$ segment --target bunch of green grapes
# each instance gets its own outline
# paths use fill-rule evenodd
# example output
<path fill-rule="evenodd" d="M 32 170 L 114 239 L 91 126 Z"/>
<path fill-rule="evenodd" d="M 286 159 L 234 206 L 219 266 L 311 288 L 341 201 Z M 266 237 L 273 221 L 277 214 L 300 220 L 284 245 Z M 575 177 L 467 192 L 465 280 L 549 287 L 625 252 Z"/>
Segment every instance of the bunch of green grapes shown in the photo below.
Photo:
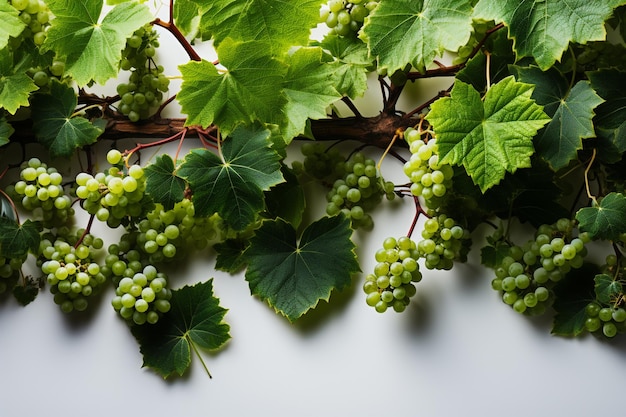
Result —
<path fill-rule="evenodd" d="M 587 251 L 585 245 L 589 240 L 587 233 L 581 233 L 577 237 L 573 236 L 575 222 L 569 219 L 563 218 L 550 225 L 543 225 L 538 228 L 533 239 L 528 240 L 523 246 L 510 246 L 509 254 L 501 259 L 495 270 L 495 277 L 492 281 L 492 289 L 501 292 L 503 302 L 511 306 L 517 312 L 529 315 L 537 315 L 543 313 L 553 300 L 551 290 L 555 283 L 559 282 L 572 268 L 576 269 L 582 267 Z"/>
<path fill-rule="evenodd" d="M 392 200 L 395 195 L 393 191 L 394 187 L 392 183 L 385 182 L 379 174 L 375 161 L 365 157 L 364 153 L 358 152 L 351 156 L 349 160 L 344 163 L 344 174 L 341 178 L 334 181 L 332 189 L 327 194 L 327 203 L 326 211 L 328 215 L 333 216 L 341 212 L 351 219 L 353 227 L 362 227 L 367 229 L 373 227 L 373 220 L 369 213 L 382 199 L 383 195 Z"/>
<path fill-rule="evenodd" d="M 106 281 L 106 277 L 102 273 L 96 258 L 103 246 L 103 240 L 90 234 L 85 234 L 83 229 L 79 229 L 73 233 L 66 234 L 50 235 L 41 240 L 39 247 L 39 261 L 41 269 L 50 287 L 50 291 L 54 296 L 54 302 L 59 305 L 62 311 L 68 313 L 74 311 L 83 311 L 87 309 L 90 297 L 97 293 Z"/>
<path fill-rule="evenodd" d="M 320 9 L 320 22 L 325 24 L 330 30 L 330 32 L 343 37 L 348 36 L 356 36 L 363 25 L 365 19 L 370 13 L 378 5 L 378 1 L 354 0 L 330 0 Z"/>
<path fill-rule="evenodd" d="M 127 41 L 126 46 L 122 53 L 123 57 L 120 62 L 120 69 L 130 72 L 128 83 L 120 83 L 117 87 L 117 92 L 120 97 L 119 111 L 134 122 L 148 118 L 153 110 L 159 106 L 163 99 L 163 94 L 168 91 L 170 80 L 164 74 L 164 67 L 156 64 L 154 60 L 156 50 L 159 46 L 158 33 L 151 25 L 147 24 L 136 31 Z"/>
<path fill-rule="evenodd" d="M 440 163 L 436 138 L 432 138 L 426 142 L 423 140 L 419 131 L 412 128 L 407 128 L 404 133 L 404 137 L 410 147 L 411 157 L 404 165 L 403 171 L 411 181 L 411 193 L 415 196 L 422 197 L 425 201 L 426 206 L 432 209 L 436 209 L 441 205 L 442 199 L 452 187 L 453 168 L 449 165 Z"/>
<path fill-rule="evenodd" d="M 157 203 L 152 211 L 147 214 L 145 219 L 141 220 L 137 225 L 138 232 L 136 234 L 135 246 L 151 264 L 180 260 L 187 256 L 195 250 L 200 250 L 207 247 L 209 241 L 218 237 L 218 229 L 215 217 L 196 217 L 193 202 L 188 199 L 184 199 L 175 204 L 171 210 L 165 210 L 161 204 Z"/>
<path fill-rule="evenodd" d="M 626 333 L 626 309 L 624 304 L 626 300 L 622 289 L 618 294 L 608 300 L 601 300 L 597 298 L 589 302 L 585 308 L 585 328 L 588 332 L 609 338 L 613 338 L 619 333 Z M 618 258 L 615 254 L 607 255 L 605 264 L 601 267 L 601 273 L 613 277 L 615 282 L 622 283 L 626 272 L 626 266 L 623 262 L 623 257 Z"/>
<path fill-rule="evenodd" d="M 66 194 L 62 184 L 63 179 L 61 174 L 55 168 L 48 165 L 37 158 L 32 158 L 21 164 L 20 179 L 7 189 L 9 195 L 26 210 L 33 213 L 36 219 L 41 220 L 44 227 L 50 228 L 67 223 L 74 213 L 70 197 Z"/>
<path fill-rule="evenodd" d="M 422 240 L 418 241 L 417 248 L 420 256 L 424 258 L 424 264 L 427 269 L 441 269 L 448 270 L 452 268 L 454 261 L 465 262 L 471 241 L 469 235 L 469 231 L 462 226 L 458 224 L 456 220 L 444 214 L 440 214 L 435 217 L 429 218 L 425 221 L 422 232 Z"/>
<path fill-rule="evenodd" d="M 478 20 L 474 19 L 472 23 L 473 30 L 466 44 L 458 49 L 457 53 L 452 62 L 454 66 L 466 62 L 470 58 L 473 51 L 484 38 L 487 32 L 495 26 L 494 21 L 487 21 L 480 19 Z"/>
<path fill-rule="evenodd" d="M 397 239 L 390 237 L 384 240 L 382 247 L 376 252 L 375 257 L 377 263 L 372 274 L 368 274 L 363 285 L 363 290 L 366 295 L 366 303 L 380 313 L 385 312 L 390 307 L 397 312 L 401 312 L 405 310 L 411 299 L 416 293 L 416 289 L 413 283 L 421 281 L 422 277 L 417 260 L 419 256 L 415 242 L 405 236 Z"/>
<path fill-rule="evenodd" d="M 143 168 L 139 165 L 132 165 L 126 169 L 121 162 L 123 157 L 118 150 L 112 150 L 107 153 L 107 161 L 113 165 L 104 172 L 100 172 L 94 175 L 84 172 L 77 174 L 75 194 L 82 202 L 83 208 L 90 214 L 94 215 L 100 221 L 106 222 L 109 227 L 115 228 L 122 224 L 129 224 L 131 220 L 137 220 L 144 217 L 154 206 L 150 197 L 145 194 L 146 180 Z"/>
<path fill-rule="evenodd" d="M 32 39 L 35 45 L 39 46 L 43 44 L 46 38 L 46 31 L 50 24 L 51 14 L 45 2 L 41 0 L 10 0 L 10 4 L 19 12 L 19 18 L 26 26 L 21 35 L 24 38 Z"/>
<path fill-rule="evenodd" d="M 332 183 L 337 179 L 342 177 L 344 173 L 344 166 L 345 158 L 336 147 L 326 148 L 322 143 L 314 142 L 305 142 L 301 148 L 301 152 L 304 157 L 303 162 L 295 161 L 291 164 L 295 173 L 301 175 L 305 173 L 318 180 L 325 181 Z"/>
<path fill-rule="evenodd" d="M 162 315 L 170 310 L 171 291 L 168 287 L 168 282 L 167 277 L 164 273 L 160 272 L 152 265 L 146 265 L 142 270 L 136 272 L 131 269 L 127 269 L 119 281 L 113 298 L 111 303 L 115 311 L 117 311 L 121 317 L 135 324 L 140 325 L 147 323 L 152 324 L 156 323 Z"/>

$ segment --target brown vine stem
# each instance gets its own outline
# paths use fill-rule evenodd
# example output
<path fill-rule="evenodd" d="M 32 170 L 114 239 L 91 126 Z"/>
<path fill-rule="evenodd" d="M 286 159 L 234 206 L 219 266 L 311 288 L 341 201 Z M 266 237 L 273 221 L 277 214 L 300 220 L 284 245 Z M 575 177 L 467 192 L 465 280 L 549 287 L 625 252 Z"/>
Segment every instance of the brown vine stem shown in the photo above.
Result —
<path fill-rule="evenodd" d="M 151 23 L 154 25 L 159 26 L 165 29 L 171 33 L 176 39 L 180 44 L 188 55 L 191 60 L 196 61 L 201 61 L 202 59 L 198 53 L 195 50 L 189 41 L 185 37 L 177 26 L 172 21 L 166 22 L 158 18 L 157 18 Z"/>

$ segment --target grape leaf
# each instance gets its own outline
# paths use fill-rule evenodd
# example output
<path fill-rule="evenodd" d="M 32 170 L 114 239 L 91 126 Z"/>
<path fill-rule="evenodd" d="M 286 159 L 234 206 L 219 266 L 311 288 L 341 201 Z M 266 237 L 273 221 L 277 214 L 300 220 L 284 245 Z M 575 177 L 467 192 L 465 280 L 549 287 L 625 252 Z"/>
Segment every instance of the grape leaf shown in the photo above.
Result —
<path fill-rule="evenodd" d="M 246 41 L 252 40 L 265 42 L 267 50 L 274 55 L 278 55 L 295 45 L 305 45 L 308 41 L 311 29 L 319 23 L 319 11 L 323 0 L 300 0 L 296 2 L 283 0 L 222 0 L 202 1 L 196 0 L 196 3 L 207 6 L 204 14 L 207 18 L 206 26 L 211 33 L 216 45 L 220 44 L 227 38 Z"/>
<path fill-rule="evenodd" d="M 23 306 L 30 304 L 37 296 L 42 287 L 42 283 L 38 280 L 30 276 L 25 277 L 25 281 L 23 285 L 17 285 L 13 287 L 12 292 L 15 299 Z"/>
<path fill-rule="evenodd" d="M 243 268 L 246 264 L 245 258 L 243 254 L 249 244 L 248 239 L 243 239 L 235 238 L 233 239 L 226 239 L 225 241 L 215 244 L 213 247 L 217 254 L 215 266 L 215 269 L 231 273 L 235 273 Z"/>
<path fill-rule="evenodd" d="M 583 148 L 582 139 L 594 137 L 595 133 L 592 120 L 595 114 L 593 109 L 605 100 L 597 95 L 591 87 L 589 81 L 581 80 L 560 101 L 559 105 L 550 122 L 534 143 L 537 154 L 544 158 L 554 170 L 558 170 L 568 165 L 571 160 L 577 159 L 578 151 Z M 542 104 L 538 99 L 538 104 Z"/>
<path fill-rule="evenodd" d="M 524 66 L 512 65 L 509 67 L 517 81 L 534 85 L 535 87 L 531 96 L 536 102 L 544 107 L 544 111 L 548 116 L 553 117 L 569 91 L 569 81 L 559 70 L 553 67 L 544 72 L 537 65 Z"/>
<path fill-rule="evenodd" d="M 266 44 L 259 42 L 236 42 L 230 39 L 225 39 L 217 50 L 221 65 L 227 68 L 227 72 L 218 72 L 214 65 L 204 60 L 200 62 L 190 62 L 179 67 L 183 78 L 181 89 L 177 97 L 183 112 L 188 115 L 186 125 L 199 125 L 206 127 L 214 123 L 219 126 L 223 134 L 228 135 L 239 123 L 250 123 L 256 120 L 266 122 L 274 120 L 276 111 L 282 108 L 286 101 L 285 97 L 281 92 L 283 79 L 287 69 L 285 65 L 269 56 Z"/>
<path fill-rule="evenodd" d="M 617 299 L 623 294 L 623 287 L 621 283 L 610 276 L 606 274 L 597 274 L 594 279 L 595 286 L 594 287 L 595 292 L 597 301 L 604 304 L 614 304 Z"/>
<path fill-rule="evenodd" d="M 131 330 L 140 345 L 140 350 L 143 356 L 143 366 L 152 368 L 165 379 L 174 374 L 183 375 L 190 365 L 192 348 L 204 365 L 198 349 L 213 350 L 221 348 L 230 338 L 229 332 L 230 326 L 222 320 L 228 311 L 219 305 L 219 299 L 213 295 L 212 279 L 190 286 L 185 286 L 172 292 L 170 311 L 162 316 L 156 324 L 150 325 L 132 326 Z"/>
<path fill-rule="evenodd" d="M 77 97 L 75 91 L 65 84 L 52 79 L 49 93 L 40 93 L 35 95 L 31 104 L 32 109 L 33 129 L 38 140 L 48 148 L 52 157 L 65 156 L 71 156 L 77 148 L 96 142 L 97 138 L 102 134 L 103 130 L 81 116 L 72 116 L 77 104 Z"/>
<path fill-rule="evenodd" d="M 556 335 L 569 337 L 581 335 L 585 330 L 585 321 L 587 317 L 585 310 L 588 303 L 595 298 L 593 291 L 593 278 L 598 272 L 598 267 L 590 263 L 585 263 L 580 269 L 572 269 L 553 289 L 555 295 L 553 307 L 556 312 L 553 323 L 552 334 Z"/>
<path fill-rule="evenodd" d="M 249 282 L 251 293 L 258 296 L 292 322 L 317 305 L 320 299 L 327 302 L 334 287 L 340 289 L 350 284 L 352 274 L 360 271 L 354 250 L 355 246 L 351 239 L 350 221 L 345 215 L 321 218 L 304 229 L 299 243 L 296 242 L 296 231 L 291 225 L 281 219 L 265 221 L 257 231 L 244 255 L 249 264 L 244 278 Z"/>
<path fill-rule="evenodd" d="M 620 234 L 626 232 L 626 198 L 623 194 L 615 192 L 611 192 L 601 199 L 599 204 L 595 204 L 591 207 L 585 207 L 580 209 L 576 214 L 576 219 L 579 223 L 579 230 L 589 233 L 591 237 L 595 239 L 612 240 L 618 240 Z"/>
<path fill-rule="evenodd" d="M 37 90 L 38 88 L 31 78 L 22 71 L 20 65 L 14 65 L 14 57 L 9 48 L 0 49 L 0 108 L 4 108 L 8 113 L 13 114 L 22 106 L 29 106 L 29 101 L 30 93 Z"/>
<path fill-rule="evenodd" d="M 195 149 L 188 154 L 178 170 L 179 175 L 187 180 L 193 193 L 192 199 L 197 215 L 208 216 L 217 212 L 227 224 L 237 231 L 244 229 L 255 220 L 257 215 L 264 207 L 264 192 L 284 180 L 280 171 L 279 156 L 268 144 L 269 132 L 258 127 L 239 127 L 229 138 L 225 139 L 221 147 L 221 157 L 206 149 Z"/>
<path fill-rule="evenodd" d="M 293 138 L 303 133 L 308 119 L 318 119 L 326 117 L 326 110 L 329 105 L 341 98 L 334 86 L 333 74 L 338 66 L 322 61 L 322 48 L 300 48 L 288 57 L 289 68 L 284 80 L 284 93 L 287 99 L 283 112 L 280 112 L 281 118 L 279 122 L 285 139 Z"/>
<path fill-rule="evenodd" d="M 582 44 L 596 40 L 603 40 L 606 35 L 604 21 L 609 18 L 614 8 L 623 3 L 623 0 L 604 0 L 591 2 L 587 0 L 547 0 L 543 1 L 529 0 L 480 0 L 475 6 L 475 18 L 503 22 L 508 27 L 509 35 L 514 41 L 514 48 L 518 57 L 533 57 L 541 69 L 546 70 L 559 60 L 571 41 Z"/>
<path fill-rule="evenodd" d="M 162 204 L 165 210 L 169 210 L 173 208 L 176 203 L 183 200 L 186 187 L 186 181 L 182 178 L 176 175 L 174 163 L 169 155 L 164 154 L 157 157 L 156 160 L 145 168 L 146 182 L 146 192 L 151 195 L 154 201 Z"/>
<path fill-rule="evenodd" d="M 201 17 L 203 13 L 202 9 L 198 2 L 193 0 L 176 0 L 173 5 L 174 18 L 174 22 L 177 28 L 189 39 L 194 39 L 202 36 L 199 33 Z"/>
<path fill-rule="evenodd" d="M 298 178 L 291 169 L 283 165 L 282 170 L 285 181 L 271 188 L 265 195 L 266 204 L 269 215 L 275 218 L 279 217 L 285 220 L 291 224 L 297 229 L 301 224 L 306 204 L 306 200 L 304 191 L 298 180 Z"/>
<path fill-rule="evenodd" d="M 371 55 L 377 58 L 380 68 L 386 69 L 389 74 L 410 64 L 423 73 L 437 56 L 441 56 L 445 49 L 455 51 L 468 42 L 472 29 L 472 0 L 397 0 L 395 1 L 381 1 L 368 17 L 359 35 L 368 45 Z"/>
<path fill-rule="evenodd" d="M 128 37 L 132 35 L 135 30 L 148 23 L 154 18 L 146 6 L 133 2 L 125 2 L 114 7 L 100 20 L 103 4 L 103 0 L 47 0 L 46 3 L 55 17 L 52 21 L 42 48 L 43 53 L 51 49 L 61 56 L 65 56 L 65 70 L 68 75 L 72 76 L 79 86 L 87 85 L 92 79 L 99 84 L 104 84 L 110 78 L 117 77 L 119 70 L 119 62 Z"/>
<path fill-rule="evenodd" d="M 439 99 L 431 106 L 431 110 L 426 118 L 431 123 L 436 134 L 441 162 L 464 166 L 467 172 L 483 192 L 500 182 L 507 172 L 514 172 L 519 168 L 530 167 L 530 157 L 534 151 L 532 139 L 539 129 L 550 120 L 541 107 L 531 99 L 533 85 L 516 82 L 512 75 L 491 86 L 482 100 L 478 91 L 468 84 L 456 80 L 450 96 Z"/>
<path fill-rule="evenodd" d="M 349 39 L 335 35 L 331 34 L 325 36 L 320 45 L 330 53 L 338 65 L 335 69 L 334 77 L 335 81 L 335 89 L 340 93 L 354 99 L 363 95 L 368 88 L 367 81 L 367 75 L 373 64 L 372 59 L 369 55 L 366 43 L 360 42 L 354 42 Z"/>
<path fill-rule="evenodd" d="M 0 253 L 7 258 L 19 258 L 25 255 L 30 251 L 36 253 L 39 248 L 41 225 L 39 222 L 34 222 L 29 219 L 20 224 L 15 220 L 8 217 L 0 217 Z"/>
<path fill-rule="evenodd" d="M 626 72 L 613 69 L 605 69 L 588 73 L 589 79 L 593 88 L 605 101 L 596 108 L 596 115 L 594 121 L 598 138 L 614 150 L 613 154 L 618 156 L 626 151 L 626 98 L 623 93 L 626 82 Z"/>
<path fill-rule="evenodd" d="M 0 147 L 8 143 L 11 136 L 14 132 L 14 129 L 11 124 L 7 121 L 5 117 L 0 117 Z"/>
<path fill-rule="evenodd" d="M 8 45 L 8 41 L 10 37 L 16 38 L 20 35 L 26 26 L 26 25 L 19 17 L 19 12 L 9 4 L 7 0 L 0 0 L 0 20 L 3 23 L 0 27 L 0 49 L 4 49 Z"/>

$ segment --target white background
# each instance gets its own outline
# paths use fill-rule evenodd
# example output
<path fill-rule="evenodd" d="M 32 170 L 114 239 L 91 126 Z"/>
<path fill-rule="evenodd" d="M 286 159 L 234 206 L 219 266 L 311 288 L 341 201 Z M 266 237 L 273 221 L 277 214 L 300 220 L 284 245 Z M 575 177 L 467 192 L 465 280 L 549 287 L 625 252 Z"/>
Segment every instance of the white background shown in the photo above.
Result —
<path fill-rule="evenodd" d="M 0 416 L 112 416 L 117 415 L 196 416 L 270 416 L 274 417 L 407 415 L 412 416 L 564 416 L 619 415 L 623 407 L 621 379 L 626 371 L 625 341 L 603 342 L 590 337 L 574 341 L 550 335 L 551 317 L 528 319 L 507 308 L 490 287 L 491 273 L 479 264 L 479 240 L 466 265 L 457 265 L 452 272 L 427 271 L 409 308 L 402 314 L 379 314 L 365 304 L 361 286 L 363 276 L 354 277 L 352 288 L 332 293 L 330 305 L 322 301 L 318 308 L 293 325 L 251 295 L 243 275 L 232 276 L 212 270 L 214 257 L 177 266 L 177 273 L 169 276 L 175 287 L 214 278 L 214 292 L 228 312 L 225 318 L 230 325 L 232 338 L 221 352 L 203 355 L 214 378 L 209 379 L 195 356 L 187 376 L 164 379 L 142 365 L 138 344 L 104 297 L 91 316 L 81 319 L 61 313 L 46 288 L 34 303 L 24 308 L 11 299 L 0 301 Z M 413 206 L 408 202 L 387 206 L 375 213 L 376 228 L 371 232 L 357 232 L 354 237 L 364 273 L 374 269 L 373 254 L 385 237 L 406 235 L 413 213 Z M 387 160 L 383 175 L 403 182 L 399 163 Z M 168 58 L 181 52 L 163 34 L 161 56 Z M 177 61 L 166 61 L 169 74 L 175 74 Z M 360 105 L 377 103 L 366 96 Z"/>

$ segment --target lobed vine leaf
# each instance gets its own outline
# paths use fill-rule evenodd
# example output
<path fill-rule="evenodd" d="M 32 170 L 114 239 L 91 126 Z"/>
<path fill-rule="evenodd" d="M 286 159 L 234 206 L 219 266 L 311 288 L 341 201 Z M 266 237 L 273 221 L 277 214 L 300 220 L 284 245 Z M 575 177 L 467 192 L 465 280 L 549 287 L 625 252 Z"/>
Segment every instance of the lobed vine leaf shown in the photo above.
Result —
<path fill-rule="evenodd" d="M 588 303 L 594 299 L 593 287 L 594 283 L 592 278 L 598 273 L 598 266 L 586 262 L 580 269 L 572 269 L 554 288 L 555 297 L 553 306 L 556 313 L 553 322 L 552 334 L 561 336 L 572 337 L 581 335 L 585 330 L 585 323 L 587 316 L 585 309 Z"/>
<path fill-rule="evenodd" d="M 222 0 L 204 1 L 196 0 L 195 2 L 204 6 L 203 11 L 206 18 L 205 26 L 212 36 L 216 45 L 220 44 L 227 38 L 243 41 L 260 41 L 265 43 L 267 50 L 273 55 L 280 55 L 288 50 L 291 46 L 307 44 L 310 34 L 310 30 L 318 24 L 320 7 L 323 1 L 319 0 L 300 0 L 296 2 L 281 0 Z"/>
<path fill-rule="evenodd" d="M 92 80 L 103 85 L 108 79 L 119 76 L 119 62 L 128 37 L 137 29 L 153 20 L 153 15 L 146 6 L 133 2 L 127 2 L 117 5 L 112 9 L 100 20 L 103 4 L 103 0 L 47 0 L 46 3 L 55 17 L 52 21 L 42 48 L 43 53 L 51 49 L 61 56 L 65 57 L 67 74 L 73 77 L 80 87 L 86 85 Z"/>
<path fill-rule="evenodd" d="M 226 38 L 217 50 L 221 65 L 225 66 L 227 71 L 219 71 L 209 61 L 191 62 L 180 66 L 183 82 L 177 98 L 182 108 L 182 112 L 188 116 L 186 125 L 200 125 L 204 127 L 214 124 L 219 126 L 223 134 L 228 135 L 239 123 L 249 124 L 256 120 L 267 122 L 275 119 L 277 110 L 283 107 L 286 101 L 285 95 L 281 93 L 284 76 L 287 70 L 285 65 L 269 55 L 268 45 L 262 42 L 241 42 Z"/>
<path fill-rule="evenodd" d="M 265 195 L 267 210 L 270 216 L 274 218 L 280 217 L 290 223 L 297 229 L 300 225 L 302 221 L 306 206 L 306 196 L 296 174 L 288 167 L 283 165 L 281 171 L 285 181 L 271 188 Z"/>
<path fill-rule="evenodd" d="M 150 194 L 154 201 L 162 204 L 165 210 L 169 210 L 173 208 L 175 204 L 184 198 L 186 186 L 186 181 L 182 178 L 176 175 L 174 162 L 169 155 L 165 154 L 157 157 L 154 162 L 145 167 L 146 183 L 146 192 Z"/>
<path fill-rule="evenodd" d="M 472 0 L 398 0 L 396 1 L 381 1 L 366 20 L 360 36 L 368 45 L 371 55 L 377 58 L 380 68 L 385 69 L 390 74 L 396 70 L 405 68 L 408 63 L 423 73 L 437 56 L 441 56 L 445 50 L 456 51 L 468 41 L 472 30 Z"/>
<path fill-rule="evenodd" d="M 459 165 L 463 165 L 474 182 L 484 192 L 501 181 L 507 172 L 513 173 L 519 168 L 531 167 L 530 157 L 534 152 L 532 140 L 537 131 L 550 120 L 539 105 L 531 99 L 533 85 L 516 82 L 512 75 L 490 87 L 483 100 L 478 92 L 469 84 L 456 80 L 450 96 L 439 99 L 431 106 L 431 110 L 426 119 L 431 123 L 436 134 L 441 162 Z"/>
<path fill-rule="evenodd" d="M 594 120 L 596 131 L 599 138 L 609 150 L 613 157 L 621 154 L 626 151 L 626 98 L 623 93 L 623 86 L 626 85 L 626 72 L 615 69 L 602 69 L 604 70 L 594 71 L 587 74 L 593 88 L 605 101 L 595 108 L 596 114 Z"/>
<path fill-rule="evenodd" d="M 611 192 L 604 197 L 597 203 L 590 207 L 581 208 L 576 214 L 576 219 L 579 223 L 579 230 L 589 233 L 593 239 L 612 240 L 618 240 L 620 234 L 626 232 L 626 198 L 623 194 L 616 192 Z"/>
<path fill-rule="evenodd" d="M 621 283 L 610 276 L 606 274 L 599 274 L 595 276 L 594 281 L 595 284 L 594 289 L 596 296 L 597 301 L 604 304 L 613 304 L 623 293 L 623 287 Z"/>
<path fill-rule="evenodd" d="M 171 307 L 170 311 L 162 316 L 155 325 L 132 326 L 131 330 L 140 345 L 140 350 L 143 356 L 143 366 L 152 368 L 165 379 L 174 374 L 183 375 L 190 365 L 191 361 L 191 350 L 193 349 L 204 364 L 199 354 L 199 348 L 207 350 L 215 350 L 221 348 L 230 338 L 229 332 L 230 326 L 222 320 L 228 310 L 219 305 L 219 299 L 213 295 L 212 279 L 189 286 L 185 286 L 177 290 L 172 290 Z"/>
<path fill-rule="evenodd" d="M 604 23 L 611 15 L 614 8 L 624 3 L 623 0 L 605 0 L 590 2 L 586 0 L 548 0 L 544 1 L 526 0 L 479 0 L 475 8 L 475 17 L 487 20 L 493 20 L 497 23 L 503 22 L 508 28 L 510 38 L 514 40 L 514 46 L 518 59 L 524 57 L 533 57 L 541 69 L 545 70 L 552 66 L 561 56 L 571 42 L 584 44 L 590 41 L 604 40 L 606 35 Z"/>
<path fill-rule="evenodd" d="M 38 89 L 38 88 L 31 78 L 22 71 L 19 66 L 15 67 L 14 57 L 8 48 L 0 49 L 0 108 L 4 108 L 8 113 L 13 114 L 22 106 L 28 107 L 30 94 Z"/>
<path fill-rule="evenodd" d="M 221 155 L 217 155 L 208 149 L 195 149 L 188 154 L 178 170 L 179 175 L 187 180 L 193 194 L 192 198 L 197 216 L 209 216 L 216 213 L 231 227 L 237 231 L 243 230 L 255 220 L 258 213 L 264 209 L 264 191 L 285 180 L 280 170 L 279 155 L 268 146 L 269 131 L 256 127 L 240 127 L 224 140 L 221 149 Z"/>
<path fill-rule="evenodd" d="M 350 284 L 352 274 L 360 271 L 354 250 L 355 246 L 351 239 L 352 230 L 349 219 L 341 215 L 323 218 L 308 226 L 304 231 L 298 244 L 295 229 L 282 219 L 266 220 L 256 232 L 244 254 L 248 265 L 245 277 L 249 284 L 251 293 L 258 296 L 292 322 L 317 305 L 320 300 L 328 301 L 331 291 L 335 288 L 340 289 Z"/>
<path fill-rule="evenodd" d="M 19 258 L 26 255 L 29 251 L 36 253 L 39 248 L 41 227 L 40 223 L 29 219 L 20 224 L 15 220 L 11 218 L 2 216 L 0 219 L 0 253 L 7 258 Z"/>
<path fill-rule="evenodd" d="M 0 27 L 0 49 L 4 49 L 7 45 L 10 37 L 17 38 L 22 32 L 26 28 L 26 24 L 19 18 L 19 12 L 9 4 L 7 0 L 0 0 L 0 19 L 3 23 Z"/>
<path fill-rule="evenodd" d="M 14 129 L 11 124 L 7 121 L 5 117 L 0 117 L 0 147 L 1 147 L 9 142 L 11 136 L 14 132 Z"/>
<path fill-rule="evenodd" d="M 32 109 L 33 129 L 38 140 L 48 148 L 52 157 L 62 156 L 66 157 L 71 156 L 76 149 L 86 145 L 94 143 L 104 130 L 82 117 L 72 117 L 77 104 L 77 97 L 75 91 L 65 84 L 52 79 L 49 93 L 39 93 L 34 96 L 31 107 Z"/>

